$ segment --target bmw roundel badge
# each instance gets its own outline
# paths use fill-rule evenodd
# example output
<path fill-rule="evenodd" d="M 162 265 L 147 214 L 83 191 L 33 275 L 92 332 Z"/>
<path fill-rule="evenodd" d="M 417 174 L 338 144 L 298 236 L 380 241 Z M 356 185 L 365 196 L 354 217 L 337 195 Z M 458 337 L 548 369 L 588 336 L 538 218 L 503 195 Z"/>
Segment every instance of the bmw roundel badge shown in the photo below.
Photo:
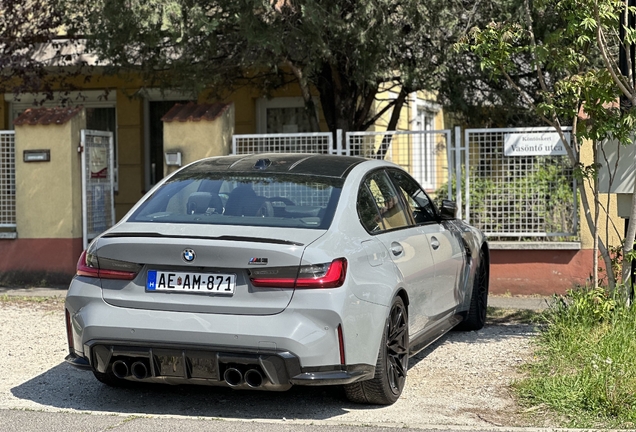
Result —
<path fill-rule="evenodd" d="M 182 254 L 183 259 L 187 262 L 193 262 L 195 259 L 196 255 L 194 250 L 192 249 L 185 249 Z"/>

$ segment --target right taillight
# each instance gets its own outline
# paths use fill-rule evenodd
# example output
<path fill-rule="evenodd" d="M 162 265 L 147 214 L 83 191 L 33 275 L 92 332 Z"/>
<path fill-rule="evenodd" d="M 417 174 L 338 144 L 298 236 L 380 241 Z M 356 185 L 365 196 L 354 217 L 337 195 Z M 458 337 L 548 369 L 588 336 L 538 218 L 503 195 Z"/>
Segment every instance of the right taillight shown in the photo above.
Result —
<path fill-rule="evenodd" d="M 269 268 L 265 269 L 253 270 L 250 275 L 251 284 L 257 287 L 286 288 L 301 288 L 305 289 L 328 288 L 335 288 L 343 285 L 346 277 L 347 263 L 345 258 L 338 258 L 329 263 L 318 264 L 295 267 Z"/>
<path fill-rule="evenodd" d="M 132 263 L 128 263 L 120 261 L 103 258 L 99 259 L 94 255 L 83 251 L 77 263 L 77 275 L 82 276 L 106 279 L 113 279 L 130 280 L 134 279 L 142 266 Z"/>

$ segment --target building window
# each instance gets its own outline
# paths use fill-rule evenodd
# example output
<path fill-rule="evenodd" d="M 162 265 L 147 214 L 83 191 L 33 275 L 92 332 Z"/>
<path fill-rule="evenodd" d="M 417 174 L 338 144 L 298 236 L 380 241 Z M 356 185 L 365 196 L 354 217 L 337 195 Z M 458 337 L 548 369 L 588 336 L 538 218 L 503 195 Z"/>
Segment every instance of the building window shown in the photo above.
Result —
<path fill-rule="evenodd" d="M 300 97 L 281 97 L 277 98 L 269 99 L 262 98 L 257 100 L 256 105 L 256 118 L 257 133 L 294 133 L 317 132 L 312 130 L 310 120 L 305 109 L 304 100 Z M 318 104 L 316 100 L 316 106 L 318 109 Z"/>
<path fill-rule="evenodd" d="M 436 179 L 437 165 L 436 134 L 431 131 L 435 131 L 435 118 L 438 111 L 435 106 L 422 100 L 417 100 L 414 104 L 411 130 L 423 132 L 414 136 L 412 147 L 412 167 L 411 174 L 424 189 L 431 190 L 437 188 Z"/>

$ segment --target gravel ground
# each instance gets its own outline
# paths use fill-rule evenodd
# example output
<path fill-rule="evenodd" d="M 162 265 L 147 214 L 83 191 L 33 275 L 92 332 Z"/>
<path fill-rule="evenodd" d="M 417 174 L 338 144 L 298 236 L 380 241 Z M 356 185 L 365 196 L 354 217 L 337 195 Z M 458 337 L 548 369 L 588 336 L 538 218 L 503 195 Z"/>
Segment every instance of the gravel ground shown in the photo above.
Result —
<path fill-rule="evenodd" d="M 97 382 L 90 372 L 79 371 L 65 364 L 66 346 L 62 299 L 39 303 L 31 301 L 5 301 L 0 303 L 0 341 L 3 370 L 0 376 L 0 409 L 22 409 L 52 411 L 74 411 L 104 414 L 179 415 L 244 419 L 272 419 L 325 420 L 344 423 L 355 422 L 372 425 L 387 424 L 405 426 L 434 425 L 505 426 L 538 425 L 536 420 L 529 419 L 515 403 L 508 389 L 508 383 L 521 376 L 517 366 L 531 358 L 533 327 L 524 324 L 488 325 L 479 332 L 451 332 L 426 350 L 411 359 L 407 384 L 402 396 L 396 404 L 388 407 L 361 406 L 348 402 L 339 387 L 306 388 L 296 386 L 287 392 L 278 393 L 234 391 L 223 388 L 185 386 L 174 387 L 145 385 L 129 389 L 111 389 Z"/>

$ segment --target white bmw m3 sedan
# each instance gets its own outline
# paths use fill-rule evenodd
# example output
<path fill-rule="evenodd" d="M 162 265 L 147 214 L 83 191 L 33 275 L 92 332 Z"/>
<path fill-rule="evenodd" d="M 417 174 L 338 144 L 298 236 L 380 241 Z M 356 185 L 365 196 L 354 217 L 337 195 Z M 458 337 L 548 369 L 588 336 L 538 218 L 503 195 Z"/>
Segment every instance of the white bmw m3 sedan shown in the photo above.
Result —
<path fill-rule="evenodd" d="M 283 391 L 294 385 L 343 385 L 350 401 L 389 405 L 398 399 L 406 383 L 408 359 L 454 327 L 479 330 L 485 322 L 489 275 L 489 249 L 482 232 L 455 218 L 455 203 L 446 200 L 438 209 L 417 182 L 398 166 L 388 162 L 351 157 L 310 154 L 263 154 L 209 158 L 190 164 L 161 181 L 119 223 L 95 239 L 81 256 L 65 302 L 69 351 L 67 362 L 92 372 L 101 383 L 116 386 L 138 382 L 224 386 L 240 389 Z"/>

